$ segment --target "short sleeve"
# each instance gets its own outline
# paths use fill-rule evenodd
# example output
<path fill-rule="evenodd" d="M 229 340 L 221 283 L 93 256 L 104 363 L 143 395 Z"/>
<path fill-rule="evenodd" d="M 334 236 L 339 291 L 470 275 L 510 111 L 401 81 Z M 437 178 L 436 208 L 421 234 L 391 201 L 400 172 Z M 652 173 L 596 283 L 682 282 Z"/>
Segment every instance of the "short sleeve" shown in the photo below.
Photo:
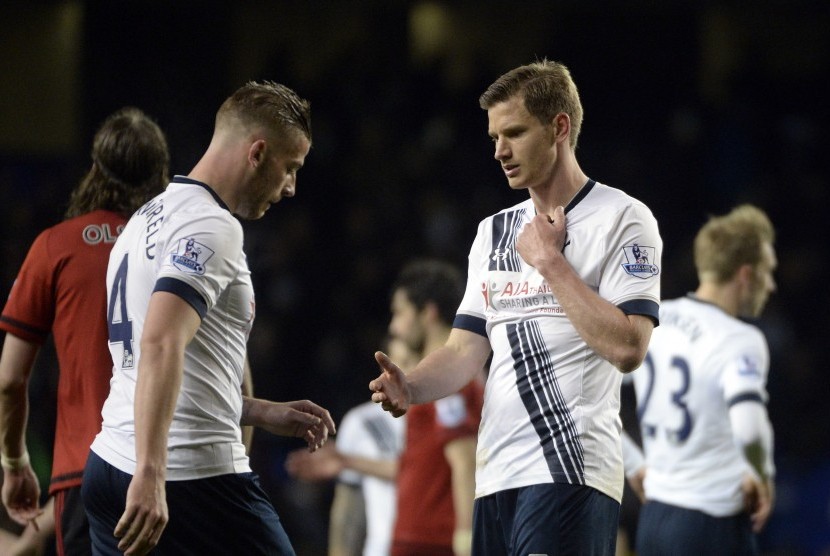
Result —
<path fill-rule="evenodd" d="M 241 225 L 226 211 L 217 209 L 204 215 L 196 215 L 192 213 L 184 212 L 173 215 L 157 278 L 157 284 L 167 291 L 178 293 L 187 300 L 184 290 L 169 286 L 176 281 L 186 284 L 201 297 L 208 311 L 212 308 L 221 294 L 238 273 L 242 252 L 243 238 Z"/>
<path fill-rule="evenodd" d="M 484 314 L 488 300 L 487 291 L 487 256 L 485 226 L 486 221 L 482 221 L 479 225 L 476 237 L 471 247 L 468 257 L 468 268 L 465 292 L 453 323 L 453 327 L 470 331 L 486 337 L 486 322 Z"/>
<path fill-rule="evenodd" d="M 55 311 L 54 276 L 56 261 L 51 257 L 48 248 L 50 231 L 46 230 L 39 235 L 30 248 L 13 285 L 0 319 L 0 328 L 30 342 L 43 343 L 50 333 L 54 319 Z"/>
<path fill-rule="evenodd" d="M 724 356 L 724 368 L 721 378 L 724 399 L 730 407 L 738 403 L 750 401 L 766 404 L 768 397 L 766 386 L 769 362 L 768 347 L 762 333 L 754 328 L 752 334 L 745 334 L 726 343 Z"/>
<path fill-rule="evenodd" d="M 649 209 L 639 201 L 633 201 L 619 213 L 607 240 L 607 255 L 604 261 L 598 294 L 618 306 L 627 314 L 638 314 L 651 317 L 657 324 L 659 317 L 661 258 L 663 245 L 656 220 Z"/>

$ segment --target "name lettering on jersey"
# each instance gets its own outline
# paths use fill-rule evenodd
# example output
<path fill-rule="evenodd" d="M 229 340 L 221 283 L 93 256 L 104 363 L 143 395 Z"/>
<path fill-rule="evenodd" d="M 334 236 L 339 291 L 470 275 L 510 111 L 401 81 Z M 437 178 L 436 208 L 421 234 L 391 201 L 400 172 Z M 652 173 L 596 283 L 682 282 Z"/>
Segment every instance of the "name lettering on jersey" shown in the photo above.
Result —
<path fill-rule="evenodd" d="M 155 249 L 156 245 L 154 237 L 159 231 L 159 227 L 163 220 L 163 203 L 161 199 L 153 199 L 142 207 L 137 213 L 146 217 L 147 223 L 145 233 L 145 256 L 151 260 L 155 258 Z"/>
<path fill-rule="evenodd" d="M 693 318 L 674 312 L 660 310 L 660 320 L 661 326 L 669 326 L 677 328 L 687 336 L 691 342 L 695 342 L 702 334 L 702 331 L 697 320 Z"/>
<path fill-rule="evenodd" d="M 637 278 L 646 279 L 659 274 L 659 268 L 655 265 L 650 263 L 650 260 L 654 260 L 656 250 L 654 247 L 644 246 L 635 243 L 622 248 L 626 261 L 621 264 L 626 273 Z"/>
<path fill-rule="evenodd" d="M 89 245 L 96 245 L 100 243 L 114 243 L 125 227 L 122 225 L 118 225 L 114 235 L 108 223 L 103 223 L 99 225 L 95 224 L 91 224 L 85 227 L 82 232 L 83 241 Z"/>
<path fill-rule="evenodd" d="M 196 241 L 192 238 L 185 238 L 179 240 L 177 252 L 171 255 L 171 261 L 174 266 L 181 271 L 201 275 L 205 274 L 205 263 L 213 256 L 214 251 L 205 245 Z"/>

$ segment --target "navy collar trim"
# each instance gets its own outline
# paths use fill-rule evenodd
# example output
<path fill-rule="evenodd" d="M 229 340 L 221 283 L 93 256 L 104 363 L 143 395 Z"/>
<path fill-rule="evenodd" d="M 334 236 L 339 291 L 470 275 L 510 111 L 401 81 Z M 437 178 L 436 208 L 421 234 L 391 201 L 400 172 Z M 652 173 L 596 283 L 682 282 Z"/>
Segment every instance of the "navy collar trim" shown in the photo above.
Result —
<path fill-rule="evenodd" d="M 589 179 L 586 183 L 568 204 L 564 210 L 566 214 L 576 206 L 580 202 L 584 199 L 593 188 L 596 184 L 596 180 Z"/>
<path fill-rule="evenodd" d="M 714 303 L 700 298 L 693 292 L 688 292 L 685 297 L 695 302 L 708 305 L 713 307 L 725 313 L 725 312 L 721 307 Z"/>
<path fill-rule="evenodd" d="M 180 183 L 200 186 L 207 190 L 219 205 L 230 213 L 229 207 L 225 203 L 211 187 L 200 181 L 181 175 L 175 175 L 172 180 L 172 183 Z"/>

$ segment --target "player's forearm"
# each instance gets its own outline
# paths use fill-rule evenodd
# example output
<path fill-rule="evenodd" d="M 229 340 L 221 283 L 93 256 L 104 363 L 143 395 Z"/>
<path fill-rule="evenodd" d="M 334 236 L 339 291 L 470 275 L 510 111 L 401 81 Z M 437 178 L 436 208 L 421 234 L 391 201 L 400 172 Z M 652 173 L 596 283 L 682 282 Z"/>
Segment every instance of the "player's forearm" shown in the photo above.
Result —
<path fill-rule="evenodd" d="M 753 401 L 746 401 L 733 405 L 729 411 L 730 422 L 734 439 L 746 460 L 759 477 L 765 480 L 774 474 L 774 467 L 772 463 L 772 431 L 765 408 L 761 403 Z"/>
<path fill-rule="evenodd" d="M 445 397 L 460 390 L 479 374 L 485 363 L 490 351 L 489 340 L 466 330 L 453 329 L 445 345 L 426 356 L 406 377 L 411 393 L 411 404 L 427 403 Z"/>
<path fill-rule="evenodd" d="M 7 333 L 0 359 L 0 452 L 8 457 L 15 458 L 22 456 L 26 452 L 25 435 L 29 407 L 28 390 L 29 377 L 38 350 L 38 346 Z"/>
<path fill-rule="evenodd" d="M 0 452 L 6 456 L 16 458 L 21 456 L 26 451 L 25 444 L 25 435 L 28 412 L 28 396 L 25 384 L 21 387 L 16 386 L 10 387 L 4 384 L 0 393 Z"/>
<path fill-rule="evenodd" d="M 164 476 L 166 472 L 168 435 L 182 381 L 183 367 L 183 347 L 157 344 L 143 345 L 137 380 L 134 405 L 137 471 L 146 471 Z"/>
<path fill-rule="evenodd" d="M 646 353 L 653 326 L 644 316 L 640 323 L 629 317 L 613 304 L 601 297 L 584 283 L 563 255 L 558 254 L 547 262 L 545 267 L 536 269 L 542 274 L 571 323 L 590 348 L 623 372 L 629 372 L 639 367 Z"/>
<path fill-rule="evenodd" d="M 396 459 L 373 459 L 349 455 L 340 453 L 340 459 L 344 468 L 353 470 L 359 473 L 390 481 L 394 481 L 397 475 L 398 463 Z"/>

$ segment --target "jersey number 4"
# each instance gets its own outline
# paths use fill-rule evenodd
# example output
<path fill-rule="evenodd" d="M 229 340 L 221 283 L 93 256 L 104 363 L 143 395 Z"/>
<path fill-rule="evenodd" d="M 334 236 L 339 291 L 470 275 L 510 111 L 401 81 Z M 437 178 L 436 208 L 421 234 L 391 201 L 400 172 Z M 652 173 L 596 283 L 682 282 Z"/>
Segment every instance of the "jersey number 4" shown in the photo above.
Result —
<path fill-rule="evenodd" d="M 670 393 L 671 403 L 681 414 L 681 426 L 676 429 L 666 429 L 666 434 L 669 440 L 677 445 L 685 442 L 691 434 L 694 420 L 684 400 L 690 385 L 690 371 L 688 363 L 683 357 L 675 356 L 671 358 L 670 367 L 680 373 L 681 381 L 680 387 Z M 637 414 L 643 436 L 654 437 L 657 433 L 658 425 L 648 423 L 646 412 L 654 390 L 656 376 L 654 362 L 649 352 L 643 362 L 648 372 L 648 384 L 643 398 L 638 405 Z"/>
<path fill-rule="evenodd" d="M 128 257 L 126 253 L 119 266 L 110 292 L 107 318 L 109 338 L 110 343 L 121 343 L 123 347 L 122 369 L 129 369 L 134 367 L 133 342 L 133 332 L 132 321 L 128 318 L 126 301 L 127 289 L 126 283 L 128 264 Z M 116 314 L 116 307 L 119 307 Z"/>

